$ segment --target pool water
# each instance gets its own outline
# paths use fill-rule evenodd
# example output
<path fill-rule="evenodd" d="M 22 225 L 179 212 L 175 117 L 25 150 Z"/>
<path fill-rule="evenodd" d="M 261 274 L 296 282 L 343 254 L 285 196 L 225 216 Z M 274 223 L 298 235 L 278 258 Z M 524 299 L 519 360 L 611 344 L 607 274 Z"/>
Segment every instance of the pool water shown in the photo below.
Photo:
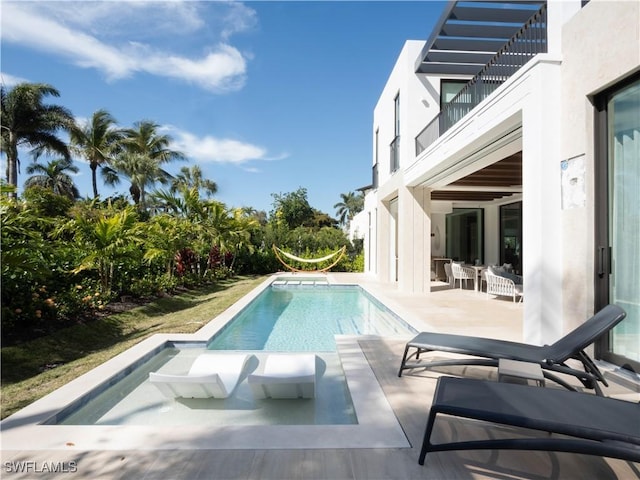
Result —
<path fill-rule="evenodd" d="M 378 335 L 382 336 L 411 335 L 417 333 L 411 327 L 359 287 L 348 285 L 336 285 L 326 286 L 302 284 L 298 286 L 281 285 L 269 287 L 262 293 L 237 316 L 209 343 L 208 348 L 212 350 L 318 351 L 332 351 L 336 349 L 334 335 Z"/>

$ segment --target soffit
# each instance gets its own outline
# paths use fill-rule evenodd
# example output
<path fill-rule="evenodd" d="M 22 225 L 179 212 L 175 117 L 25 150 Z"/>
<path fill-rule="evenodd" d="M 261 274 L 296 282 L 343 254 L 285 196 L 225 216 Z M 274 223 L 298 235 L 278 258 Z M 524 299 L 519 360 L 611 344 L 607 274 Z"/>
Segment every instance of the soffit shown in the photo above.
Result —
<path fill-rule="evenodd" d="M 519 152 L 479 170 L 451 183 L 444 188 L 431 191 L 431 200 L 462 201 L 470 201 L 475 202 L 490 201 L 520 193 L 522 189 L 522 153 Z"/>
<path fill-rule="evenodd" d="M 440 18 L 416 61 L 415 67 L 416 73 L 476 75 L 508 41 L 545 2 L 541 0 L 535 1 L 460 1 L 454 0 L 447 4 Z"/>

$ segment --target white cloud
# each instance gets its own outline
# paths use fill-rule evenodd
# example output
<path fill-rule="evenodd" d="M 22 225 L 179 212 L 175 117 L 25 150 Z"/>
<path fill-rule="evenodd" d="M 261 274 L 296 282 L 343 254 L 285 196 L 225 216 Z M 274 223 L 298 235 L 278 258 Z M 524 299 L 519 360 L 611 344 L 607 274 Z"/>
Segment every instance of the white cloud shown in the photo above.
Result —
<path fill-rule="evenodd" d="M 240 52 L 229 45 L 221 44 L 203 58 L 198 60 L 194 60 L 174 55 L 155 55 L 145 56 L 141 55 L 145 70 L 149 73 L 185 80 L 211 90 L 236 90 L 244 86 L 246 67 L 245 61 Z"/>
<path fill-rule="evenodd" d="M 5 88 L 10 88 L 20 83 L 24 83 L 29 81 L 27 79 L 15 76 L 4 72 L 0 72 L 0 82 Z"/>
<path fill-rule="evenodd" d="M 182 131 L 177 131 L 175 141 L 176 148 L 182 151 L 189 157 L 199 162 L 208 163 L 206 162 L 241 164 L 253 160 L 258 160 L 263 159 L 266 155 L 266 150 L 261 147 L 231 139 L 221 139 L 211 136 L 197 137 L 196 135 Z"/>
<path fill-rule="evenodd" d="M 246 61 L 242 53 L 228 43 L 220 42 L 208 48 L 208 53 L 198 58 L 192 58 L 128 38 L 117 43 L 107 43 L 96 34 L 98 20 L 111 12 L 118 12 L 119 18 L 128 18 L 121 9 L 114 10 L 111 6 L 106 12 L 102 1 L 93 9 L 84 7 L 84 15 L 59 15 L 70 6 L 63 2 L 29 2 L 23 3 L 3 2 L 2 40 L 22 45 L 64 57 L 80 67 L 100 70 L 111 80 L 121 79 L 140 72 L 181 80 L 211 91 L 220 92 L 240 89 L 244 85 L 246 73 Z M 200 28 L 199 19 L 189 15 L 188 2 L 168 2 L 169 5 L 144 2 L 105 2 L 117 6 L 127 6 L 131 9 L 146 7 L 140 14 L 146 13 L 149 5 L 164 5 L 162 10 L 166 15 L 173 10 L 183 12 L 182 21 L 178 24 L 186 25 L 185 30 L 191 31 Z M 47 5 L 46 12 L 51 12 L 52 5 L 58 7 L 57 15 L 45 15 L 40 5 Z M 230 22 L 229 27 L 233 31 L 243 28 L 236 21 Z M 72 28 L 70 21 L 64 22 L 64 18 L 75 18 Z M 94 2 L 74 3 L 79 6 Z"/>
<path fill-rule="evenodd" d="M 200 13 L 201 2 L 185 1 L 118 1 L 72 1 L 38 2 L 38 11 L 48 18 L 53 18 L 57 22 L 85 30 L 98 37 L 128 35 L 145 36 L 174 34 L 189 34 L 202 28 L 205 24 Z"/>
<path fill-rule="evenodd" d="M 248 143 L 232 139 L 217 138 L 210 135 L 200 136 L 169 126 L 163 129 L 169 131 L 174 140 L 172 147 L 182 152 L 189 158 L 201 163 L 223 163 L 241 165 L 251 161 L 265 161 L 277 159 L 267 155 L 267 150 L 262 147 Z M 283 159 L 286 155 L 277 157 Z M 248 171 L 252 171 L 252 169 L 247 167 Z"/>
<path fill-rule="evenodd" d="M 229 2 L 228 4 L 229 8 L 224 16 L 224 26 L 221 33 L 223 39 L 227 39 L 233 34 L 251 29 L 257 24 L 257 16 L 255 10 L 252 9 L 239 2 Z"/>

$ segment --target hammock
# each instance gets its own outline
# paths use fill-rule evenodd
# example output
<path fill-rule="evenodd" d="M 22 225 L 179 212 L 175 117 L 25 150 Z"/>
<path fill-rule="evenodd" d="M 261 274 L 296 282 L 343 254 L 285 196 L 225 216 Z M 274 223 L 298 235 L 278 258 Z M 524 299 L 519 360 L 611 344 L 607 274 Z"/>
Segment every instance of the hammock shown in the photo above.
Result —
<path fill-rule="evenodd" d="M 305 270 L 299 269 L 288 264 L 282 257 L 283 256 L 289 259 L 303 263 L 316 264 L 330 260 L 338 255 L 338 258 L 330 265 L 321 269 L 316 269 L 317 272 L 323 272 L 327 271 L 337 264 L 342 258 L 346 251 L 346 246 L 344 246 L 335 252 L 321 258 L 309 259 L 299 257 L 284 251 L 274 245 L 273 246 L 274 252 L 279 261 L 286 267 L 293 272 L 302 272 L 315 271 L 313 270 Z"/>

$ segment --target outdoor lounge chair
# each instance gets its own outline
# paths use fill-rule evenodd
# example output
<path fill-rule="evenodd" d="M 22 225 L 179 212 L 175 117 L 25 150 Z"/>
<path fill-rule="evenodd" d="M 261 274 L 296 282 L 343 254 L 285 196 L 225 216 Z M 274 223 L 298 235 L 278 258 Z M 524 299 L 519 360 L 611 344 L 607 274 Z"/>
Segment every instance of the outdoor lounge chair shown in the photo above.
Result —
<path fill-rule="evenodd" d="M 487 285 L 486 295 L 504 296 L 508 296 L 512 297 L 514 304 L 518 296 L 521 302 L 524 295 L 524 288 L 521 282 L 517 283 L 511 278 L 496 274 L 490 266 L 485 273 L 485 277 Z M 512 275 L 512 277 L 517 277 L 516 275 Z"/>
<path fill-rule="evenodd" d="M 316 356 L 312 354 L 273 354 L 268 356 L 261 371 L 256 371 L 248 376 L 248 382 L 255 397 L 259 399 L 270 398 L 315 398 L 316 372 Z"/>
<path fill-rule="evenodd" d="M 227 398 L 232 394 L 239 381 L 247 362 L 251 355 L 247 354 L 228 354 L 206 353 L 198 356 L 192 365 L 188 373 L 183 375 L 165 374 L 154 372 L 149 373 L 149 380 L 168 398 Z"/>
<path fill-rule="evenodd" d="M 474 286 L 477 281 L 477 273 L 473 268 L 469 267 L 453 262 L 451 266 L 453 278 L 454 286 L 455 289 L 456 280 L 460 280 L 460 287 L 462 290 L 462 283 L 464 279 L 466 285 L 466 281 L 470 280 L 474 281 Z"/>
<path fill-rule="evenodd" d="M 616 305 L 608 305 L 584 323 L 551 345 L 539 346 L 502 340 L 468 336 L 425 332 L 419 334 L 406 344 L 398 376 L 402 376 L 402 372 L 408 369 L 458 365 L 472 365 L 497 366 L 500 358 L 540 364 L 545 377 L 571 390 L 576 389 L 553 373 L 560 373 L 573 376 L 580 380 L 585 387 L 595 389 L 598 396 L 602 394 L 598 381 L 608 386 L 607 382 L 593 361 L 583 350 L 603 334 L 609 331 L 626 317 L 626 312 Z M 406 363 L 412 359 L 419 360 L 420 355 L 432 351 L 440 351 L 468 355 L 482 358 L 445 359 L 447 360 Z M 584 371 L 569 367 L 565 362 L 570 359 L 579 360 L 583 365 Z"/>
<path fill-rule="evenodd" d="M 556 389 L 464 378 L 440 377 L 438 381 L 426 427 L 418 464 L 424 465 L 426 453 L 440 451 L 487 449 L 532 450 L 568 452 L 595 455 L 639 462 L 640 458 L 640 404 L 589 394 Z M 548 432 L 539 436 L 532 435 L 523 438 L 527 431 L 519 432 L 518 438 L 495 438 L 484 440 L 458 441 L 434 444 L 430 441 L 437 414 L 439 414 L 484 421 L 504 425 Z"/>

